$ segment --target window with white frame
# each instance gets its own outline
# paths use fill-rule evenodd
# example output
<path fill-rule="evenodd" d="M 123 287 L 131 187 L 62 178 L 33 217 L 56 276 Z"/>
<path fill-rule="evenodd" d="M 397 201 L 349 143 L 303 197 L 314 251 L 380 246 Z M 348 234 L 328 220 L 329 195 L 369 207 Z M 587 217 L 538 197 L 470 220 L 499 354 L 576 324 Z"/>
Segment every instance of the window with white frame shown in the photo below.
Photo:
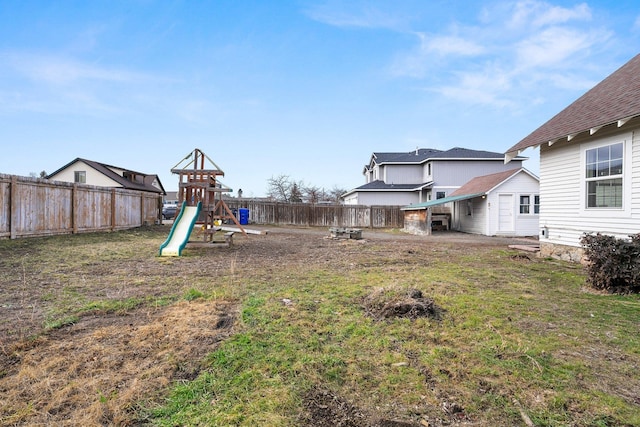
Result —
<path fill-rule="evenodd" d="M 446 193 L 442 191 L 438 191 L 437 193 L 436 191 L 436 199 L 441 199 L 446 197 Z"/>
<path fill-rule="evenodd" d="M 535 194 L 533 195 L 520 195 L 519 200 L 519 214 L 539 214 L 539 208 L 540 202 L 539 195 Z"/>
<path fill-rule="evenodd" d="M 586 150 L 585 152 L 586 205 L 587 208 L 621 208 L 623 200 L 623 161 L 624 143 L 617 143 Z"/>
<path fill-rule="evenodd" d="M 86 183 L 86 171 L 75 171 L 74 174 L 74 182 L 77 183 Z"/>
<path fill-rule="evenodd" d="M 521 195 L 520 197 L 520 201 L 519 210 L 520 214 L 529 214 L 530 212 L 530 196 L 528 195 Z"/>

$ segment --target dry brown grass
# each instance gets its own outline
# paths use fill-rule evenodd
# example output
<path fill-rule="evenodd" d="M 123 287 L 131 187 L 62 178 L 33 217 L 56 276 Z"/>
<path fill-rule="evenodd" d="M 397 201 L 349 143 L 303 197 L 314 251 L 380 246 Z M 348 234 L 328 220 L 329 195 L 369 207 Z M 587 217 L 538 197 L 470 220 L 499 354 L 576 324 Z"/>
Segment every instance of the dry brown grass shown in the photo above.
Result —
<path fill-rule="evenodd" d="M 3 397 L 0 418 L 3 425 L 81 425 L 85 426 L 130 425 L 135 421 L 135 406 L 141 398 L 151 406 L 160 393 L 174 380 L 193 379 L 199 371 L 201 362 L 206 354 L 214 349 L 215 345 L 230 333 L 233 320 L 230 315 L 234 310 L 226 303 L 197 300 L 190 302 L 183 301 L 166 308 L 137 310 L 126 315 L 106 315 L 84 319 L 76 325 L 42 336 L 35 340 L 22 343 L 12 355 L 12 365 L 0 381 L 0 391 Z"/>

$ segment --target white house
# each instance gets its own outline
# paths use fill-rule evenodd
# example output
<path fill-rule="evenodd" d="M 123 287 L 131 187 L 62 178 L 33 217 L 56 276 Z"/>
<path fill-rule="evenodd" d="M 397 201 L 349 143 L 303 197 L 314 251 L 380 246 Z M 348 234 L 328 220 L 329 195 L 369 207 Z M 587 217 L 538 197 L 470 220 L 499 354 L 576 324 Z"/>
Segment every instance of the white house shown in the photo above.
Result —
<path fill-rule="evenodd" d="M 345 204 L 376 205 L 394 205 L 401 206 L 425 202 L 446 197 L 474 177 L 507 170 L 519 169 L 526 157 L 515 157 L 512 163 L 504 164 L 504 154 L 456 147 L 448 150 L 418 149 L 410 152 L 390 153 L 373 153 L 369 162 L 364 168 L 365 184 L 349 191 L 342 196 Z"/>
<path fill-rule="evenodd" d="M 623 238 L 640 232 L 640 55 L 638 55 L 507 151 L 506 155 L 507 161 L 529 147 L 540 147 L 540 252 L 542 256 L 554 256 L 579 262 L 582 254 L 580 240 L 584 233 L 601 233 Z"/>
<path fill-rule="evenodd" d="M 122 188 L 157 193 L 165 195 L 165 191 L 158 176 L 154 174 L 146 174 L 81 158 L 77 158 L 70 162 L 46 177 L 46 179 L 75 183 L 85 184 L 103 187 L 116 188 Z"/>
<path fill-rule="evenodd" d="M 435 219 L 442 221 L 443 215 L 429 215 L 422 212 L 447 204 L 453 204 L 446 228 L 463 232 L 492 236 L 496 235 L 507 236 L 537 236 L 539 227 L 539 179 L 525 168 L 519 168 L 473 178 L 468 182 L 445 198 L 408 206 L 402 208 L 405 213 L 405 228 L 410 232 L 428 232 L 428 221 Z"/>

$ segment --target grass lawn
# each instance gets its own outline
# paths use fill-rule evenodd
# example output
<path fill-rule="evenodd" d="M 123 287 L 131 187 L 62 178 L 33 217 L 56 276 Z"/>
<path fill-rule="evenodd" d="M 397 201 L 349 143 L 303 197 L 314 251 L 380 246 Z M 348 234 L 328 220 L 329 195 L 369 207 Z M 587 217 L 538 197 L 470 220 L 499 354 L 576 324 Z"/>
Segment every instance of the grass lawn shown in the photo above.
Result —
<path fill-rule="evenodd" d="M 266 235 L 237 238 L 232 248 L 186 249 L 180 258 L 157 258 L 158 248 L 169 232 L 168 225 L 121 232 L 0 241 L 0 425 L 56 424 L 97 425 L 113 424 L 249 426 L 429 426 L 452 425 L 497 426 L 640 426 L 640 296 L 615 296 L 586 290 L 582 266 L 508 250 L 505 240 L 445 233 L 430 238 L 366 231 L 362 241 L 327 239 L 324 230 L 276 230 Z M 387 311 L 388 317 L 372 310 L 418 300 L 416 292 L 437 309 L 431 313 Z"/>

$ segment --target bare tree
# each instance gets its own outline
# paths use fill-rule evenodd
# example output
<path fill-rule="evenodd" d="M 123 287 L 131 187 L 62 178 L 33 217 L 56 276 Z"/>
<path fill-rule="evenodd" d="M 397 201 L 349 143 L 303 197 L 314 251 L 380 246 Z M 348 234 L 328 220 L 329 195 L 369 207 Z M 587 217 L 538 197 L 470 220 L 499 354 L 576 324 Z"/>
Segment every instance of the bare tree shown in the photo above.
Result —
<path fill-rule="evenodd" d="M 337 186 L 334 186 L 330 191 L 329 193 L 332 201 L 336 202 L 340 202 L 341 200 L 341 196 L 348 191 L 344 189 Z"/>
<path fill-rule="evenodd" d="M 322 200 L 322 196 L 324 192 L 324 190 L 316 186 L 311 185 L 303 187 L 304 198 L 305 202 L 314 204 L 321 200 Z"/>
<path fill-rule="evenodd" d="M 288 202 L 290 201 L 291 181 L 288 175 L 281 174 L 275 177 L 273 175 L 268 181 L 268 188 L 267 193 L 270 198 L 279 201 Z"/>
<path fill-rule="evenodd" d="M 305 185 L 303 181 L 294 181 L 288 175 L 280 174 L 281 175 L 271 177 L 268 181 L 267 195 L 273 200 L 284 202 L 297 203 L 301 202 L 312 203 L 317 203 L 321 201 L 329 201 L 339 203 L 341 200 L 341 195 L 347 191 L 336 186 L 328 191 L 324 188 L 312 185 Z"/>

